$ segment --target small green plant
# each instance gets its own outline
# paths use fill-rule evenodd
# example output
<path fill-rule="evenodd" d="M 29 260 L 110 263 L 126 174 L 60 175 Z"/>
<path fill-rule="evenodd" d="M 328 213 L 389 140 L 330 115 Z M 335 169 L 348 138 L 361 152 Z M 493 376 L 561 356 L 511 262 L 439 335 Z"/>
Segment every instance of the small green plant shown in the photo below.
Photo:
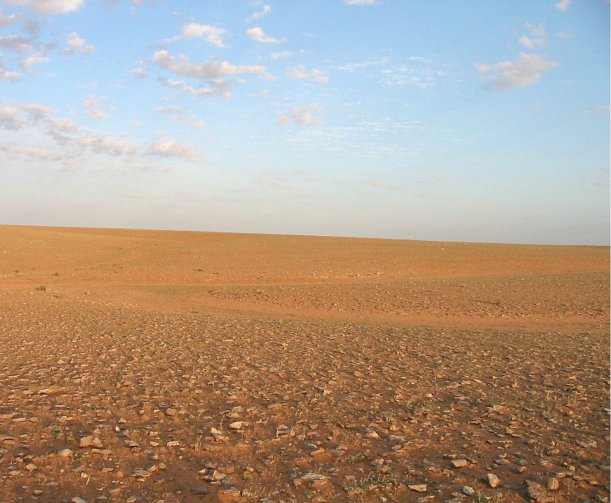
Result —
<path fill-rule="evenodd" d="M 478 493 L 474 496 L 473 503 L 503 503 L 504 499 L 503 495 L 499 494 L 497 494 L 491 497 L 484 495 L 480 493 Z"/>
<path fill-rule="evenodd" d="M 372 491 L 381 488 L 386 488 L 398 485 L 398 481 L 396 477 L 392 473 L 380 474 L 376 476 L 371 472 L 366 478 L 362 478 L 356 481 L 356 487 L 363 490 Z"/>
<path fill-rule="evenodd" d="M 36 290 L 45 292 L 47 291 L 47 287 L 44 285 L 39 285 L 36 289 Z"/>
<path fill-rule="evenodd" d="M 362 453 L 359 453 L 359 454 L 351 456 L 346 459 L 347 462 L 354 463 L 359 463 L 366 462 L 368 458 Z"/>

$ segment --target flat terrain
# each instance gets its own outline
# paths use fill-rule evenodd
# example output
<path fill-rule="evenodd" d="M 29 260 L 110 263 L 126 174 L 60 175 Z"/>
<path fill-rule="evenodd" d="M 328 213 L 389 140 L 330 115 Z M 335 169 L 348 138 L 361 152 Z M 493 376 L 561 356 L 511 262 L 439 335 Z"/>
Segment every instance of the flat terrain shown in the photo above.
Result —
<path fill-rule="evenodd" d="M 603 502 L 609 499 L 609 247 L 528 246 L 262 235 L 0 226 L 0 501 L 85 502 L 307 502 Z"/>

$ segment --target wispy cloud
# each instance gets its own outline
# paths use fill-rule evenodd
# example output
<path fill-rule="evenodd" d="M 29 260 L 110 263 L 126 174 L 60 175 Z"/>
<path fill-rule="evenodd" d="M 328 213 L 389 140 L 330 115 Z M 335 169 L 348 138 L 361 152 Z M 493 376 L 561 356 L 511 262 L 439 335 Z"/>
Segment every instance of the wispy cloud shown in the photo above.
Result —
<path fill-rule="evenodd" d="M 20 17 L 16 14 L 12 14 L 6 15 L 0 10 L 0 27 L 8 26 L 13 24 L 19 21 Z"/>
<path fill-rule="evenodd" d="M 285 125 L 294 124 L 307 126 L 311 126 L 319 122 L 319 119 L 316 114 L 321 111 L 322 107 L 318 104 L 310 104 L 305 106 L 295 106 L 290 111 L 281 113 L 278 114 L 278 119 L 281 124 Z"/>
<path fill-rule="evenodd" d="M 1 53 L 0 56 L 0 80 L 7 81 L 15 82 L 21 79 L 22 75 L 21 73 L 9 70 L 6 66 L 3 58 Z"/>
<path fill-rule="evenodd" d="M 149 75 L 146 69 L 146 62 L 141 60 L 140 60 L 135 63 L 133 68 L 132 71 L 132 75 L 137 78 L 145 78 Z"/>
<path fill-rule="evenodd" d="M 314 69 L 307 71 L 303 65 L 299 65 L 291 70 L 288 74 L 289 78 L 301 80 L 311 80 L 317 83 L 322 84 L 326 84 L 329 80 L 328 76 L 318 69 Z"/>
<path fill-rule="evenodd" d="M 519 39 L 519 43 L 526 48 L 531 49 L 538 47 L 544 46 L 547 38 L 546 33 L 546 28 L 545 23 L 541 23 L 537 25 L 533 25 L 527 22 L 526 26 L 528 31 L 528 35 L 522 35 Z"/>
<path fill-rule="evenodd" d="M 107 112 L 102 109 L 100 105 L 107 98 L 92 96 L 83 100 L 83 105 L 87 111 L 87 115 L 91 118 L 95 120 L 99 120 L 103 119 L 107 116 Z"/>
<path fill-rule="evenodd" d="M 37 54 L 33 54 L 24 58 L 21 63 L 23 68 L 27 70 L 31 69 L 33 65 L 47 63 L 51 60 L 48 56 L 44 56 Z"/>
<path fill-rule="evenodd" d="M 264 66 L 256 65 L 234 65 L 226 61 L 221 62 L 214 60 L 210 60 L 198 63 L 190 63 L 186 55 L 174 56 L 165 50 L 161 50 L 154 54 L 153 61 L 162 68 L 178 75 L 202 80 L 209 84 L 215 90 L 207 91 L 202 90 L 202 95 L 210 95 L 228 92 L 229 83 L 224 78 L 232 76 L 252 74 L 259 75 L 265 75 L 266 71 Z M 194 91 L 191 93 L 196 95 L 195 88 L 188 90 L 180 80 L 176 85 L 186 92 Z"/>
<path fill-rule="evenodd" d="M 554 4 L 554 7 L 559 10 L 563 12 L 567 10 L 571 4 L 572 0 L 560 0 L 560 1 Z"/>
<path fill-rule="evenodd" d="M 189 112 L 179 105 L 163 105 L 165 106 L 160 106 L 155 109 L 158 113 L 169 115 L 175 122 L 179 122 L 187 124 L 192 127 L 198 129 L 203 129 L 206 125 L 205 121 L 197 117 L 193 112 Z"/>
<path fill-rule="evenodd" d="M 70 32 L 67 37 L 67 42 L 68 48 L 65 49 L 60 53 L 65 56 L 69 56 L 73 55 L 77 53 L 86 54 L 90 54 L 95 51 L 95 47 L 91 44 L 87 44 L 86 41 L 75 32 Z"/>
<path fill-rule="evenodd" d="M 272 10 L 270 5 L 266 4 L 264 4 L 261 9 L 260 11 L 256 11 L 250 16 L 246 19 L 246 22 L 249 23 L 256 21 L 268 15 L 271 11 Z"/>
<path fill-rule="evenodd" d="M 23 52 L 28 50 L 32 47 L 32 43 L 30 39 L 19 35 L 12 34 L 10 35 L 6 35 L 0 36 L 0 48 L 16 52 Z"/>
<path fill-rule="evenodd" d="M 108 135 L 101 135 L 90 135 L 82 137 L 76 140 L 76 144 L 89 149 L 98 154 L 116 156 L 133 155 L 141 152 L 141 148 L 138 146 L 118 140 Z"/>
<path fill-rule="evenodd" d="M 256 41 L 260 43 L 267 43 L 274 44 L 282 42 L 282 40 L 266 35 L 261 27 L 254 27 L 247 30 L 246 35 L 251 39 Z"/>
<path fill-rule="evenodd" d="M 148 148 L 147 153 L 156 156 L 174 158 L 181 158 L 189 160 L 196 160 L 200 158 L 200 152 L 198 148 L 191 145 L 179 143 L 173 140 L 166 140 L 166 141 L 151 143 Z"/>
<path fill-rule="evenodd" d="M 185 39 L 194 38 L 203 38 L 212 45 L 222 48 L 226 47 L 223 40 L 223 36 L 226 32 L 225 30 L 212 25 L 202 24 L 194 22 L 181 26 L 181 33 L 179 38 Z"/>
<path fill-rule="evenodd" d="M 29 8 L 37 14 L 64 14 L 75 11 L 84 5 L 84 0 L 1 0 L 3 4 Z"/>
<path fill-rule="evenodd" d="M 19 130 L 25 125 L 25 121 L 18 117 L 19 112 L 17 108 L 11 107 L 4 107 L 0 109 L 0 128 L 7 130 Z"/>
<path fill-rule="evenodd" d="M 169 79 L 162 77 L 158 79 L 165 86 L 190 95 L 202 97 L 218 96 L 229 97 L 230 95 L 229 91 L 230 83 L 223 81 L 216 81 L 213 87 L 193 86 L 186 84 L 183 80 Z"/>
<path fill-rule="evenodd" d="M 534 83 L 540 79 L 543 73 L 558 66 L 558 63 L 541 56 L 533 54 L 521 54 L 519 58 L 515 61 L 502 61 L 495 64 L 476 64 L 476 69 L 479 74 L 484 76 L 489 75 L 493 77 L 492 81 L 487 85 L 488 88 L 503 91 L 509 90 L 520 87 L 525 87 Z"/>
<path fill-rule="evenodd" d="M 405 86 L 423 89 L 427 89 L 433 87 L 438 83 L 439 79 L 445 76 L 446 72 L 442 69 L 434 66 L 427 59 L 421 58 L 409 58 L 404 62 L 392 62 L 385 68 L 380 71 L 383 77 L 382 83 L 393 86 Z"/>

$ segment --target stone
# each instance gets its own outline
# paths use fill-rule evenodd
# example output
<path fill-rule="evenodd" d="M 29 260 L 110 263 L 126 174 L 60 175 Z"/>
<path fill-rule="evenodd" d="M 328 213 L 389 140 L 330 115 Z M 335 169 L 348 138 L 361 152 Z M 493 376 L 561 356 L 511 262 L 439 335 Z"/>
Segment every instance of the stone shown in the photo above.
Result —
<path fill-rule="evenodd" d="M 79 447 L 82 448 L 93 448 L 102 449 L 103 445 L 99 438 L 91 436 L 85 436 L 80 439 L 79 443 Z"/>
<path fill-rule="evenodd" d="M 460 468 L 468 466 L 469 464 L 467 460 L 463 458 L 464 459 L 456 459 L 451 461 L 452 466 L 455 468 Z"/>
<path fill-rule="evenodd" d="M 165 415 L 171 417 L 176 416 L 178 413 L 177 409 L 173 408 L 167 408 L 165 411 Z"/>
<path fill-rule="evenodd" d="M 528 496 L 534 501 L 540 503 L 552 503 L 556 500 L 553 496 L 549 495 L 546 489 L 540 484 L 536 482 L 531 480 L 527 480 L 526 483 Z"/>
<path fill-rule="evenodd" d="M 67 458 L 72 456 L 73 452 L 72 450 L 65 448 L 67 449 L 62 449 L 58 451 L 57 451 L 56 455 L 59 457 Z"/>
<path fill-rule="evenodd" d="M 547 480 L 547 489 L 550 491 L 555 491 L 559 489 L 560 483 L 558 478 L 554 477 L 549 477 Z"/>
<path fill-rule="evenodd" d="M 423 493 L 427 491 L 427 485 L 425 484 L 410 484 L 412 485 L 408 485 L 408 488 L 413 491 L 421 493 Z"/>
<path fill-rule="evenodd" d="M 467 496 L 473 496 L 475 495 L 475 491 L 472 487 L 468 486 L 463 486 L 462 489 L 462 493 Z"/>
<path fill-rule="evenodd" d="M 488 473 L 485 478 L 487 482 L 491 488 L 495 488 L 499 486 L 501 482 L 501 481 L 498 476 L 492 473 Z"/>

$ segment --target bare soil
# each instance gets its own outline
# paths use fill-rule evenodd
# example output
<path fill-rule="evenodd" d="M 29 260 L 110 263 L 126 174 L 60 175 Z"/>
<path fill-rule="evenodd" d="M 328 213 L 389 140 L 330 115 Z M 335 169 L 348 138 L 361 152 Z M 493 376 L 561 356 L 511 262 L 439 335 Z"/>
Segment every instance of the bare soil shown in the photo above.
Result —
<path fill-rule="evenodd" d="M 601 502 L 609 499 L 609 248 L 479 244 L 291 236 L 0 226 L 0 501 L 173 502 L 227 501 L 260 502 Z"/>

